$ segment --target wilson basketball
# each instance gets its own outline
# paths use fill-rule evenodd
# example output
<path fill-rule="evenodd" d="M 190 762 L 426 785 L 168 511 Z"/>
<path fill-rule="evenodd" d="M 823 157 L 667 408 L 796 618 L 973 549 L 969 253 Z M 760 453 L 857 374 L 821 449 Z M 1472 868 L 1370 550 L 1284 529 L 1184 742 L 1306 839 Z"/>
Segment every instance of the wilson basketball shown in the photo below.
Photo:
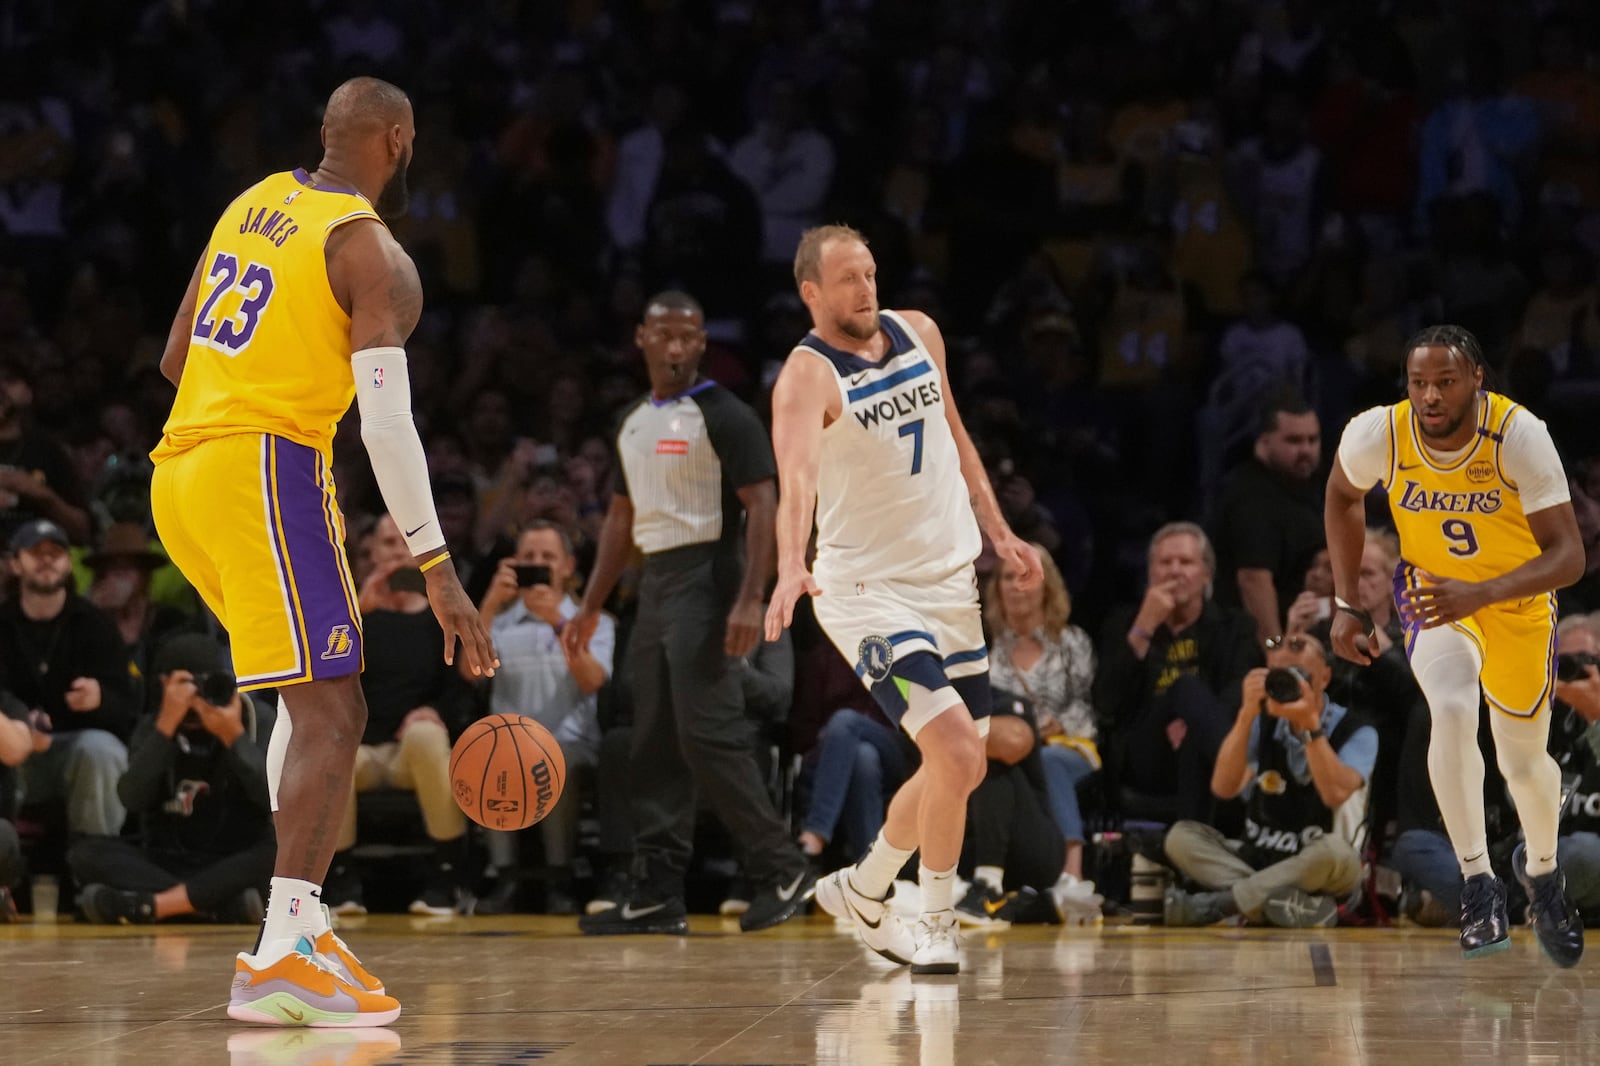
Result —
<path fill-rule="evenodd" d="M 564 755 L 551 733 L 535 720 L 519 716 L 492 714 L 472 723 L 456 741 L 448 766 L 454 798 L 470 819 L 490 829 L 517 830 L 534 824 L 550 813 L 562 793 L 566 777 Z"/>

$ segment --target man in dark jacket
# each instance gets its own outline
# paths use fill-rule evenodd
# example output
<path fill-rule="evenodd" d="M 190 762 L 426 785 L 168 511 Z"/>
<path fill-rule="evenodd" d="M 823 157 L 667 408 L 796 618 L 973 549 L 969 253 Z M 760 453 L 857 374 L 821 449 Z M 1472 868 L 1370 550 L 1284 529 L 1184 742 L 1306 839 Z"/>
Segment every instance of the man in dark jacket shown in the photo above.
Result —
<path fill-rule="evenodd" d="M 1174 522 L 1157 529 L 1149 544 L 1147 592 L 1138 607 L 1126 606 L 1111 612 L 1098 647 L 1099 665 L 1094 684 L 1094 704 L 1106 722 L 1106 735 L 1114 755 L 1113 780 L 1142 793 L 1171 798 L 1172 817 L 1209 823 L 1211 810 L 1210 779 L 1217 751 L 1232 722 L 1244 675 L 1263 661 L 1252 620 L 1242 612 L 1218 605 L 1209 598 L 1216 560 L 1205 532 L 1192 522 Z"/>
<path fill-rule="evenodd" d="M 236 690 L 224 650 L 209 636 L 188 633 L 172 638 L 155 652 L 152 686 L 160 701 L 154 714 L 141 720 L 134 733 L 128 769 L 117 785 L 125 807 L 138 816 L 142 834 L 138 841 L 98 835 L 79 840 L 68 853 L 74 877 L 84 887 L 79 897 L 80 911 L 91 922 L 149 922 L 196 913 L 220 921 L 254 923 L 263 915 L 261 888 L 270 878 L 276 851 L 266 778 L 266 750 L 275 716 L 270 706 Z"/>

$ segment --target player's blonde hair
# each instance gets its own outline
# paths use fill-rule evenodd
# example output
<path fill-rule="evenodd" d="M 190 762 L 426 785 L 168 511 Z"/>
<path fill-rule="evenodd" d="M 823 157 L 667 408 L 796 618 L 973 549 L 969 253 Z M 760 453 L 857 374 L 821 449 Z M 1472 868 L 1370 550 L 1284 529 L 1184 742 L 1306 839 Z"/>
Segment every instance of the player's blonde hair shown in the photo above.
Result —
<path fill-rule="evenodd" d="M 1044 547 L 1036 542 L 1031 546 L 1038 552 L 1042 565 L 1043 627 L 1047 635 L 1057 638 L 1067 626 L 1071 613 L 1071 598 L 1057 565 Z M 1000 585 L 1004 563 L 997 564 L 987 581 L 983 593 L 984 617 L 991 634 L 997 635 L 1002 629 L 1017 630 L 1006 617 L 1000 593 Z"/>
<path fill-rule="evenodd" d="M 849 240 L 867 244 L 866 238 L 857 230 L 850 226 L 842 224 L 830 224 L 808 229 L 803 232 L 794 259 L 793 273 L 797 288 L 805 281 L 820 282 L 820 265 L 823 246 L 830 240 Z"/>

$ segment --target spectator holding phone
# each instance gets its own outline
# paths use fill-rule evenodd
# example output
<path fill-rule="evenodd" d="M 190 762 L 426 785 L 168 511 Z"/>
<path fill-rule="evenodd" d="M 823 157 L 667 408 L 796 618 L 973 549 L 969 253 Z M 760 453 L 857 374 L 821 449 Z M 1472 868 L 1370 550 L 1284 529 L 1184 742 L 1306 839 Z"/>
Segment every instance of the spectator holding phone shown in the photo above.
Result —
<path fill-rule="evenodd" d="M 570 535 L 564 528 L 549 521 L 535 520 L 519 534 L 515 556 L 501 562 L 479 609 L 489 627 L 502 663 L 490 683 L 490 708 L 495 713 L 530 716 L 550 730 L 562 748 L 569 775 L 583 775 L 597 766 L 600 738 L 596 694 L 611 676 L 615 638 L 615 620 L 602 613 L 594 636 L 586 648 L 568 651 L 559 634 L 579 608 L 571 594 L 576 586 L 576 567 Z M 540 824 L 546 869 L 545 913 L 576 914 L 570 866 L 577 834 L 580 789 L 569 784 L 553 811 Z M 480 913 L 505 913 L 518 909 L 523 880 L 516 866 L 515 836 L 511 833 L 490 833 L 490 852 L 500 878 L 494 890 L 478 904 Z"/>

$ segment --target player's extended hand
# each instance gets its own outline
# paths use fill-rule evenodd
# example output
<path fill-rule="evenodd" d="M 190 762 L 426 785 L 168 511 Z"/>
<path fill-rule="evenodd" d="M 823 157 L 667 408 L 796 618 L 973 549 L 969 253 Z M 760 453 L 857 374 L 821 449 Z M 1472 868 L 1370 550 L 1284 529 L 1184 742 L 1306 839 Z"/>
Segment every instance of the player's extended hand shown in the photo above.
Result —
<path fill-rule="evenodd" d="M 459 639 L 468 668 L 474 676 L 492 677 L 499 664 L 486 624 L 462 587 L 449 563 L 431 567 L 426 573 L 429 604 L 443 632 L 445 663 L 454 665 L 456 644 Z"/>
<path fill-rule="evenodd" d="M 560 638 L 563 651 L 569 660 L 573 657 L 587 650 L 597 629 L 600 615 L 598 611 L 580 607 L 579 612 L 569 619 L 561 631 Z"/>
<path fill-rule="evenodd" d="M 1019 589 L 1027 590 L 1037 587 L 1043 580 L 1043 567 L 1037 550 L 1033 545 L 1010 533 L 994 542 L 997 557 L 1016 575 Z"/>
<path fill-rule="evenodd" d="M 801 595 L 819 596 L 822 592 L 810 572 L 803 568 L 780 576 L 771 598 L 765 619 L 765 638 L 769 641 L 777 640 L 783 630 L 792 623 L 794 608 Z"/>
<path fill-rule="evenodd" d="M 743 657 L 749 655 L 761 641 L 763 617 L 760 600 L 736 602 L 728 615 L 725 637 L 725 654 L 732 657 Z"/>
<path fill-rule="evenodd" d="M 1408 624 L 1418 624 L 1425 630 L 1462 620 L 1491 603 L 1491 596 L 1482 584 L 1450 578 L 1439 578 L 1418 569 L 1417 573 L 1422 583 L 1417 587 L 1403 590 L 1399 604 L 1403 620 Z"/>
<path fill-rule="evenodd" d="M 1336 611 L 1331 618 L 1330 638 L 1335 654 L 1348 661 L 1361 665 L 1368 665 L 1374 660 L 1375 652 L 1372 646 L 1372 639 L 1359 619 L 1343 611 Z"/>

